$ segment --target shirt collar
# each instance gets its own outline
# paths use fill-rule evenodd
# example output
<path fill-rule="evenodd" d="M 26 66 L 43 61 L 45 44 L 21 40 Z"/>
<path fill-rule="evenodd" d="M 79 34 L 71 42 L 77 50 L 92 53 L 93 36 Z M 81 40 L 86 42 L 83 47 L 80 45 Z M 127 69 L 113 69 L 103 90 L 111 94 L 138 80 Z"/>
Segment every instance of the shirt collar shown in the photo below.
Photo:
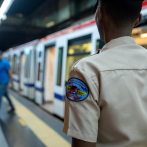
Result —
<path fill-rule="evenodd" d="M 137 45 L 136 41 L 131 37 L 127 36 L 123 37 L 122 37 L 115 39 L 114 39 L 109 42 L 102 48 L 102 52 L 111 48 L 113 48 L 119 46 L 132 44 Z"/>

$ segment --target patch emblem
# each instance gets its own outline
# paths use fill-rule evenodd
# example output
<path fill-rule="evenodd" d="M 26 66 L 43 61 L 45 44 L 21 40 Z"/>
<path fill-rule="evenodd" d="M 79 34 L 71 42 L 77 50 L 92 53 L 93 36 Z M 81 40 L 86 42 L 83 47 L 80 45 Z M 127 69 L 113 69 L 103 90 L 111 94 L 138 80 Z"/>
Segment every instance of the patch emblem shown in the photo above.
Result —
<path fill-rule="evenodd" d="M 89 90 L 86 84 L 82 81 L 76 78 L 73 78 L 69 79 L 69 80 L 66 87 L 66 95 L 69 100 L 77 102 L 85 100 L 88 96 L 89 94 Z"/>

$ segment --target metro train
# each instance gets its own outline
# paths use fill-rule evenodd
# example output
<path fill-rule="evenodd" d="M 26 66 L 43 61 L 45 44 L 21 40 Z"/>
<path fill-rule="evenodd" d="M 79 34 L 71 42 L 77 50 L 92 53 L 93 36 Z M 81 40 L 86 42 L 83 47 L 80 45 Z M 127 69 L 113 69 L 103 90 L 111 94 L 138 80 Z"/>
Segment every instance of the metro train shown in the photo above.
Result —
<path fill-rule="evenodd" d="M 9 60 L 12 66 L 13 74 L 14 86 L 15 90 L 20 92 L 22 94 L 49 111 L 49 112 L 58 116 L 64 118 L 65 92 L 65 86 L 68 80 L 68 76 L 70 69 L 76 61 L 80 60 L 80 59 L 90 55 L 95 54 L 97 49 L 101 49 L 104 44 L 100 39 L 100 37 L 94 19 L 92 19 L 82 23 L 53 34 L 39 40 L 36 40 L 28 43 L 9 50 L 4 53 L 4 57 Z M 144 39 L 137 35 L 143 33 L 143 31 L 147 31 L 145 28 L 134 29 L 133 33 L 134 39 L 135 37 L 139 45 L 143 45 L 147 44 L 145 37 Z"/>

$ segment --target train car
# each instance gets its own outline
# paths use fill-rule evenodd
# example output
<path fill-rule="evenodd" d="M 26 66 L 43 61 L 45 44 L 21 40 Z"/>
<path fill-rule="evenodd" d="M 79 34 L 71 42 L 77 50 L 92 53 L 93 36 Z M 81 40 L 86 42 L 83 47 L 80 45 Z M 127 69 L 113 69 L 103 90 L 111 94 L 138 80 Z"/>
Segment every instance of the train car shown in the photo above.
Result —
<path fill-rule="evenodd" d="M 63 118 L 64 116 L 65 93 L 65 86 L 68 80 L 68 76 L 70 69 L 76 61 L 77 61 L 85 57 L 93 54 L 96 53 L 96 50 L 102 47 L 104 44 L 100 39 L 94 19 L 86 22 L 64 30 L 62 31 L 46 37 L 40 40 L 40 41 L 36 47 L 36 71 L 37 75 L 36 76 L 37 78 L 35 84 L 35 102 L 40 105 L 41 105 L 49 110 L 50 112 L 55 114 Z"/>
<path fill-rule="evenodd" d="M 39 40 L 35 40 L 35 41 L 30 42 L 26 44 L 13 48 L 8 51 L 4 53 L 4 57 L 8 59 L 12 67 L 13 76 L 14 88 L 15 90 L 21 92 L 19 93 L 31 99 L 32 100 L 34 100 L 35 96 L 35 90 L 34 85 L 35 79 L 34 75 L 35 67 L 35 48 L 38 41 Z"/>
<path fill-rule="evenodd" d="M 95 23 L 94 19 L 82 23 L 74 26 L 56 33 L 48 36 L 38 41 L 34 41 L 20 46 L 7 51 L 4 55 L 10 62 L 12 66 L 13 73 L 14 87 L 15 90 L 20 92 L 23 95 L 33 100 L 38 104 L 52 113 L 57 115 L 62 118 L 64 118 L 65 91 L 65 86 L 68 80 L 68 76 L 70 68 L 72 67 L 75 62 L 83 58 L 92 54 L 96 53 L 97 49 L 101 49 L 104 44 L 100 39 Z"/>

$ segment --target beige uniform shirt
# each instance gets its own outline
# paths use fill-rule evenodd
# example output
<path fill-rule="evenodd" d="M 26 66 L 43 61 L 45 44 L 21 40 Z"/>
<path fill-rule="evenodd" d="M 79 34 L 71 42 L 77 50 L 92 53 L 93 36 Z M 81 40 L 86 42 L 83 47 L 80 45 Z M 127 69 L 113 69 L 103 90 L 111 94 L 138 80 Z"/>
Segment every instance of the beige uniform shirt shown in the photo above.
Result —
<path fill-rule="evenodd" d="M 111 41 L 104 46 L 100 54 L 93 55 L 83 59 L 77 62 L 72 68 L 69 75 L 69 82 L 67 85 L 67 95 L 65 107 L 65 119 L 63 132 L 70 136 L 84 141 L 91 142 L 96 142 L 99 144 L 98 147 L 147 147 L 147 50 L 140 46 L 138 46 L 134 39 L 130 37 L 122 37 Z M 82 88 L 85 86 L 86 89 Z M 80 98 L 82 99 L 80 102 Z"/>

